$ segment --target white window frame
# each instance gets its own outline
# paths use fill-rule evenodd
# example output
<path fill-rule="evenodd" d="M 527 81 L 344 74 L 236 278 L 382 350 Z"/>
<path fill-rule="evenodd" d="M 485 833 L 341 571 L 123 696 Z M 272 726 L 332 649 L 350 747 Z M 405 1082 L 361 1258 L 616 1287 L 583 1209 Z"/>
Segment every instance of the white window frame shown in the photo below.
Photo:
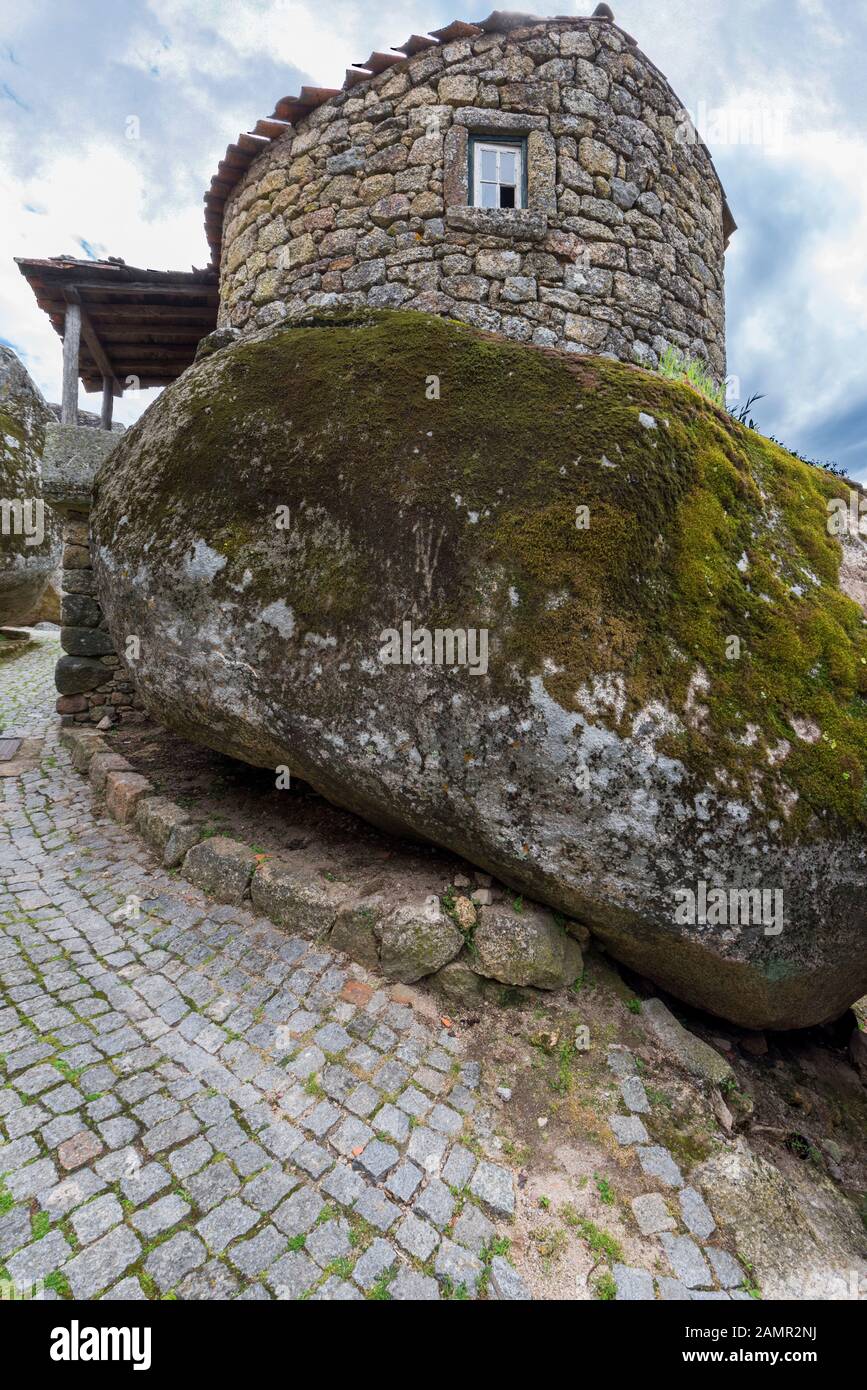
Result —
<path fill-rule="evenodd" d="M 482 139 L 475 139 L 473 147 L 473 205 L 480 208 L 486 207 L 482 200 L 482 189 L 483 183 L 497 188 L 497 200 L 495 207 L 500 209 L 499 189 L 512 184 L 504 185 L 500 178 L 500 156 L 504 151 L 514 155 L 516 165 L 515 200 L 514 207 L 518 209 L 524 207 L 525 172 L 524 167 L 525 148 L 523 142 L 512 143 L 500 140 L 487 142 Z M 482 180 L 482 154 L 489 151 L 496 155 L 496 181 L 493 185 L 489 180 Z"/>

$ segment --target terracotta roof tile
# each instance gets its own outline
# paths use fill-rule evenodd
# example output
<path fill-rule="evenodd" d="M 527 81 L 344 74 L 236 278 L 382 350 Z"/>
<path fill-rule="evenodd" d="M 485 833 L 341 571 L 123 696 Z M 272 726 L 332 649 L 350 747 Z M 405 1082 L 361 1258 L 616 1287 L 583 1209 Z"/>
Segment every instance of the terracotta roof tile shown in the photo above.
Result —
<path fill-rule="evenodd" d="M 368 59 L 361 63 L 353 64 L 354 68 L 364 68 L 377 75 L 402 60 L 393 54 L 388 54 L 377 52 L 373 52 Z"/>

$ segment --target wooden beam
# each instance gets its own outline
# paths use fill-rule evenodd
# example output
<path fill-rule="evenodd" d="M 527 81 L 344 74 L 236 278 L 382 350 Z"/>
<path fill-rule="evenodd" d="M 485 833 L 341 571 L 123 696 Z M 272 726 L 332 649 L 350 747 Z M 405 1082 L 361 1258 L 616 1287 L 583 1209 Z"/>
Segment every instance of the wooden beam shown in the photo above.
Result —
<path fill-rule="evenodd" d="M 61 421 L 61 425 L 78 425 L 78 364 L 81 329 L 81 313 L 79 305 L 73 302 L 67 304 L 64 322 L 63 351 L 63 367 Z"/>
<path fill-rule="evenodd" d="M 178 363 L 182 365 L 191 363 L 196 349 L 191 345 L 184 345 L 179 347 L 175 345 L 136 345 L 119 348 L 117 358 L 117 372 L 122 378 L 131 373 L 137 374 L 137 364 L 151 364 L 155 361 L 171 365 Z"/>
<path fill-rule="evenodd" d="M 129 325 L 111 325 L 104 334 L 106 349 L 113 359 L 128 344 L 140 344 L 144 346 L 157 346 L 171 343 L 188 344 L 193 350 L 208 330 L 202 330 L 199 325 L 176 325 L 169 327 L 158 325 L 151 326 L 140 324 L 135 326 Z"/>
<path fill-rule="evenodd" d="M 162 320 L 193 325 L 214 323 L 209 306 L 179 306 L 159 304 L 129 305 L 103 302 L 88 304 L 88 313 L 94 323 L 109 326 L 126 320 L 141 325 L 144 329 L 153 328 L 156 332 Z"/>
<path fill-rule="evenodd" d="M 101 415 L 100 425 L 102 430 L 110 431 L 112 426 L 113 394 L 113 377 L 104 376 L 103 381 Z"/>
<path fill-rule="evenodd" d="M 218 303 L 219 293 L 216 284 L 205 284 L 177 286 L 163 283 L 137 282 L 131 281 L 107 283 L 94 278 L 93 280 L 78 280 L 72 288 L 101 296 L 106 296 L 106 302 L 115 296 L 139 294 L 149 297 L 160 295 L 168 296 L 172 299 L 194 297 L 205 298 L 208 303 Z M 92 307 L 98 301 L 88 298 L 88 307 Z"/>
<path fill-rule="evenodd" d="M 98 335 L 82 303 L 78 290 L 73 287 L 65 291 L 66 303 L 75 305 L 79 308 L 81 331 L 88 350 L 104 379 L 111 381 L 114 395 L 121 396 L 123 388 L 116 379 L 114 370 L 103 348 Z"/>

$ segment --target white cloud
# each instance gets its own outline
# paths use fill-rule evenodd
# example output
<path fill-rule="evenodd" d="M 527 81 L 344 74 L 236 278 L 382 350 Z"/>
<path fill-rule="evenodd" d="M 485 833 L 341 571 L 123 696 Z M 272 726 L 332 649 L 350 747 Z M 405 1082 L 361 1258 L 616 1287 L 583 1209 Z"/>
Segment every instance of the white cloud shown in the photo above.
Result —
<path fill-rule="evenodd" d="M 161 58 L 175 73 L 188 75 L 196 64 L 194 36 L 206 30 L 217 35 L 237 58 L 246 59 L 262 54 L 309 74 L 313 84 L 341 86 L 347 66 L 365 60 L 372 50 L 383 50 L 405 42 L 411 32 L 423 32 L 439 26 L 435 5 L 421 1 L 412 4 L 370 5 L 343 0 L 323 6 L 289 0 L 232 0 L 229 4 L 198 0 L 148 0 L 147 8 L 162 27 L 174 35 L 174 56 Z M 265 105 L 289 93 L 262 94 Z"/>
<path fill-rule="evenodd" d="M 867 141 L 839 130 L 789 132 L 780 145 L 762 152 L 774 189 L 788 187 L 804 221 L 801 237 L 780 243 L 778 253 L 783 269 L 766 289 L 751 272 L 750 259 L 767 251 L 746 228 L 738 252 L 738 273 L 744 275 L 747 309 L 729 328 L 729 366 L 746 387 L 767 391 L 767 401 L 756 409 L 763 424 L 793 447 L 810 450 L 805 442 L 817 420 L 842 419 L 864 395 L 863 345 L 867 331 L 867 160 Z M 867 468 L 867 460 L 848 460 L 849 467 Z M 746 367 L 752 380 L 745 380 Z"/>
<path fill-rule="evenodd" d="M 165 148 L 165 163 L 183 170 L 184 153 L 200 167 L 202 194 L 227 143 L 253 124 L 299 81 L 289 76 L 284 89 L 263 91 L 257 108 L 240 98 L 228 104 L 214 95 L 215 82 L 228 82 L 259 56 L 271 66 L 275 59 L 303 72 L 312 84 L 339 86 L 350 63 L 444 22 L 430 2 L 371 8 L 359 3 L 338 3 L 325 9 L 316 5 L 271 0 L 149 0 L 126 34 L 119 32 L 112 61 L 129 74 L 129 87 L 157 100 L 166 91 L 184 116 Z M 120 255 L 129 263 L 169 270 L 207 264 L 200 195 L 178 207 L 166 201 L 155 209 L 145 163 L 158 113 L 136 113 L 136 98 L 130 97 L 130 113 L 141 119 L 141 142 L 125 140 L 120 130 L 83 144 L 68 139 L 24 178 L 6 173 L 1 182 L 4 216 L 0 230 L 0 335 L 14 345 L 48 398 L 60 399 L 61 344 L 12 260 L 14 256 L 86 255 L 80 243 L 85 240 L 97 256 Z M 51 43 L 51 14 L 56 0 L 37 0 L 19 11 L 16 24 L 4 24 L 5 43 L 42 30 L 44 43 Z M 135 420 L 157 392 L 129 394 L 115 404 L 115 418 L 126 423 Z M 12 130 L 0 140 L 0 170 L 12 169 Z M 98 408 L 99 397 L 81 392 L 82 408 Z M 202 156 L 202 132 L 209 134 L 209 150 Z"/>

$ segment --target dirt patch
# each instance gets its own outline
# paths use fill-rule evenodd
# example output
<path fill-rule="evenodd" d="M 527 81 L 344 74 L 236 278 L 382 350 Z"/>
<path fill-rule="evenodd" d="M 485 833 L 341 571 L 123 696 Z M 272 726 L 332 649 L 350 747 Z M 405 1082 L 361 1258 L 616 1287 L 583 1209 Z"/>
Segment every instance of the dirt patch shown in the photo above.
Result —
<path fill-rule="evenodd" d="M 508 1007 L 488 1008 L 454 1020 L 481 1064 L 488 1084 L 512 1092 L 498 1110 L 496 1130 L 502 1153 L 518 1168 L 519 1201 L 513 1233 L 512 1257 L 537 1298 L 583 1300 L 610 1296 L 610 1270 L 614 1261 L 667 1272 L 657 1241 L 640 1236 L 630 1205 L 632 1198 L 660 1187 L 644 1175 L 633 1152 L 617 1145 L 607 1118 L 623 1110 L 618 1084 L 606 1061 L 610 1044 L 626 1045 L 634 1054 L 654 1110 L 643 1118 L 653 1141 L 670 1145 L 673 1132 L 683 1141 L 676 1156 L 685 1170 L 724 1141 L 709 1098 L 678 1073 L 648 1040 L 632 989 L 606 955 L 592 948 L 586 954 L 584 975 L 575 987 Z"/>
<path fill-rule="evenodd" d="M 5 759 L 0 759 L 0 778 L 15 778 L 25 773 L 33 771 L 39 767 L 44 740 L 40 738 L 22 738 L 14 741 L 18 745 L 12 757 Z"/>
<path fill-rule="evenodd" d="M 801 1181 L 806 1169 L 829 1179 L 863 1214 L 867 1247 L 867 1091 L 850 1059 L 847 1044 L 854 1028 L 867 1022 L 867 1000 L 863 1000 L 831 1025 L 781 1033 L 755 1033 L 732 1026 L 673 1001 L 668 1001 L 688 1029 L 711 1044 L 728 1060 L 735 1074 L 737 1087 L 751 1111 L 746 1128 L 753 1150 L 776 1165 L 791 1180 Z"/>
<path fill-rule="evenodd" d="M 626 1045 L 634 1055 L 652 1111 L 642 1117 L 652 1141 L 668 1147 L 688 1182 L 693 1171 L 742 1135 L 756 1152 L 775 1165 L 819 1219 L 818 1223 L 857 1250 L 860 1224 L 867 1214 L 864 1138 L 867 1133 L 867 1093 L 850 1063 L 843 1042 L 848 1026 L 760 1038 L 668 1002 L 695 1033 L 716 1044 L 733 1066 L 737 1089 L 745 1099 L 739 1111 L 729 1094 L 735 1121 L 732 1133 L 718 1118 L 719 1094 L 681 1071 L 646 1030 L 641 1017 L 641 987 L 594 947 L 585 954 L 585 972 L 578 988 L 455 1016 L 454 1023 L 480 1062 L 488 1084 L 511 1091 L 510 1099 L 499 1102 L 495 1140 L 518 1171 L 518 1209 L 512 1235 L 512 1257 L 537 1298 L 583 1300 L 611 1296 L 610 1270 L 614 1261 L 670 1275 L 658 1239 L 640 1235 L 630 1204 L 635 1196 L 658 1190 L 674 1216 L 679 1216 L 677 1194 L 644 1176 L 633 1150 L 619 1147 L 606 1120 L 623 1109 L 615 1077 L 606 1063 L 610 1044 Z M 712 1242 L 738 1255 L 733 1238 L 722 1228 Z M 764 1046 L 769 1050 L 758 1057 L 746 1049 Z M 762 1270 L 754 1271 L 760 1289 Z"/>
<path fill-rule="evenodd" d="M 452 881 L 456 873 L 472 874 L 472 868 L 456 856 L 415 841 L 390 836 L 328 802 L 303 781 L 293 776 L 289 788 L 277 788 L 274 770 L 257 768 L 185 740 L 153 723 L 121 724 L 107 734 L 111 747 L 127 759 L 135 771 L 145 775 L 161 793 L 203 820 L 208 830 L 244 841 L 257 851 L 273 856 L 309 848 L 341 869 L 336 877 L 349 878 L 383 861 L 405 859 L 407 869 L 421 865 L 442 872 L 444 884 Z"/>

